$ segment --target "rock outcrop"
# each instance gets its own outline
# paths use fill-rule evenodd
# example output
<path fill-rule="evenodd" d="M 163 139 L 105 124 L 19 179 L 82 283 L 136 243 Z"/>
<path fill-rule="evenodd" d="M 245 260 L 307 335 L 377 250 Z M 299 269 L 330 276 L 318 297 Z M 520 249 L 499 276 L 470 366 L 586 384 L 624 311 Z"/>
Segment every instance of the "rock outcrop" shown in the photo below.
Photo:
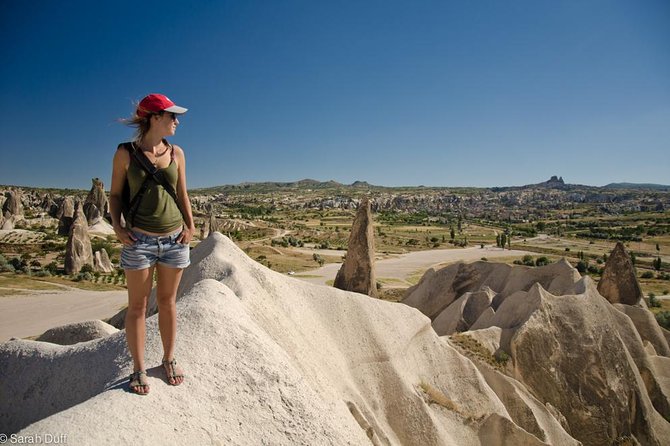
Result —
<path fill-rule="evenodd" d="M 45 212 L 51 217 L 56 218 L 57 216 L 59 207 L 53 199 L 52 193 L 46 193 L 42 198 L 41 203 L 40 201 L 39 208 Z"/>
<path fill-rule="evenodd" d="M 48 330 L 37 338 L 36 341 L 45 342 L 62 345 L 70 345 L 102 338 L 118 332 L 118 329 L 100 320 L 87 321 L 69 324 Z"/>
<path fill-rule="evenodd" d="M 670 433 L 670 404 L 666 374 L 658 370 L 668 365 L 667 344 L 651 313 L 645 308 L 619 304 L 615 307 L 602 297 L 589 277 L 582 277 L 565 261 L 537 268 L 517 267 L 481 262 L 448 266 L 438 271 L 429 271 L 404 299 L 433 318 L 433 327 L 440 333 L 463 332 L 453 339 L 454 344 L 474 360 L 488 383 L 502 399 L 514 422 L 543 442 L 557 437 L 541 424 L 542 417 L 533 412 L 537 406 L 549 408 L 571 436 L 587 445 L 607 445 L 626 440 L 646 444 L 661 445 Z M 473 303 L 473 310 L 470 314 L 465 309 L 474 296 L 480 296 Z M 480 314 L 475 323 L 467 324 L 475 314 Z M 472 337 L 472 343 L 464 342 L 462 337 Z M 488 365 L 497 363 L 499 367 L 494 369 Z"/>
<path fill-rule="evenodd" d="M 344 290 L 357 292 L 375 297 L 377 296 L 377 287 L 374 268 L 374 262 L 375 256 L 373 224 L 369 200 L 364 197 L 359 205 L 351 230 L 346 257 L 334 280 L 334 287 Z"/>
<path fill-rule="evenodd" d="M 5 230 L 13 230 L 15 226 L 15 216 L 11 215 L 8 213 L 6 217 L 0 217 L 0 229 Z"/>
<path fill-rule="evenodd" d="M 93 266 L 93 256 L 90 238 L 88 232 L 88 225 L 83 211 L 78 202 L 74 216 L 74 220 L 70 228 L 66 245 L 66 252 L 64 264 L 66 274 L 77 274 L 85 264 Z"/>
<path fill-rule="evenodd" d="M 606 262 L 600 282 L 598 284 L 598 292 L 611 303 L 620 303 L 628 305 L 635 305 L 639 303 L 643 296 L 633 264 L 622 243 L 618 242 Z"/>
<path fill-rule="evenodd" d="M 264 268 L 221 234 L 214 233 L 191 251 L 191 266 L 185 271 L 178 292 L 179 332 L 176 355 L 186 370 L 186 381 L 177 390 L 167 385 L 159 366 L 149 369 L 150 396 L 141 398 L 126 391 L 128 373 L 133 370 L 123 331 L 70 346 L 15 339 L 0 345 L 0 431 L 24 436 L 52 432 L 64 433 L 72 444 L 154 443 L 156 438 L 167 444 L 260 444 L 487 445 L 584 445 L 635 444 L 662 445 L 670 437 L 669 360 L 642 338 L 630 317 L 602 297 L 589 277 L 582 278 L 564 262 L 533 269 L 495 265 L 452 266 L 427 274 L 416 289 L 425 308 L 437 308 L 424 298 L 463 292 L 450 301 L 463 307 L 456 313 L 465 324 L 477 318 L 468 331 L 452 336 L 438 336 L 431 327 L 431 320 L 412 308 L 329 287 L 312 285 Z M 148 304 L 146 364 L 159 364 L 162 357 L 155 293 Z M 443 294 L 426 289 L 431 282 L 447 288 Z M 472 343 L 456 342 L 456 338 L 472 338 Z"/>
<path fill-rule="evenodd" d="M 93 225 L 97 223 L 102 219 L 109 214 L 109 205 L 102 181 L 97 178 L 92 178 L 92 187 L 84 203 L 83 207 L 86 218 L 89 225 Z"/>
<path fill-rule="evenodd" d="M 209 218 L 209 223 L 208 230 L 205 236 L 206 237 L 215 232 L 219 231 L 219 227 L 218 226 L 216 217 L 214 213 L 210 213 Z"/>
<path fill-rule="evenodd" d="M 475 365 L 431 329 L 429 319 L 410 307 L 328 287 L 312 285 L 269 270 L 251 259 L 228 239 L 216 232 L 197 246 L 179 288 L 177 305 L 180 323 L 176 355 L 186 370 L 186 382 L 176 389 L 166 385 L 160 368 L 149 370 L 150 396 L 141 398 L 126 391 L 128 374 L 132 369 L 123 332 L 70 347 L 16 339 L 0 345 L 0 423 L 5 431 L 27 435 L 54 431 L 66 434 L 69 442 L 104 445 L 124 442 L 180 444 L 223 443 L 233 445 L 270 444 L 276 445 L 321 444 L 425 445 L 538 444 L 577 445 L 559 421 L 561 416 L 519 389 L 514 416 Z M 147 320 L 146 364 L 159 364 L 163 353 L 155 314 Z M 533 413 L 525 419 L 516 413 Z M 149 305 L 155 313 L 155 299 Z"/>
<path fill-rule="evenodd" d="M 68 235 L 74 218 L 75 204 L 71 197 L 64 197 L 60 203 L 58 211 L 56 217 L 59 221 L 58 228 L 58 235 Z"/>
<path fill-rule="evenodd" d="M 6 199 L 2 207 L 2 213 L 6 219 L 9 216 L 23 217 L 23 205 L 21 201 L 22 194 L 21 190 L 15 189 L 17 190 L 8 190 L 5 194 Z"/>
<path fill-rule="evenodd" d="M 90 225 L 88 230 L 90 235 L 103 235 L 101 236 L 115 235 L 112 225 L 105 219 L 100 219 L 96 224 Z"/>
<path fill-rule="evenodd" d="M 110 273 L 114 271 L 114 268 L 105 249 L 103 248 L 100 250 L 95 252 L 94 257 L 94 266 L 96 270 L 102 273 Z"/>
<path fill-rule="evenodd" d="M 417 284 L 407 290 L 403 302 L 418 309 L 433 320 L 433 327 L 439 335 L 447 335 L 459 331 L 465 331 L 477 321 L 471 322 L 475 315 L 479 318 L 488 315 L 487 306 L 493 312 L 511 295 L 519 291 L 527 291 L 533 284 L 537 283 L 550 292 L 561 294 L 574 291 L 575 285 L 582 277 L 565 259 L 556 263 L 536 268 L 521 266 L 514 266 L 481 261 L 468 264 L 462 263 L 454 264 L 439 270 L 429 269 Z M 468 306 L 467 317 L 464 317 L 465 305 L 470 299 L 465 293 L 473 293 L 476 297 Z M 459 303 L 458 309 L 449 307 L 460 297 L 468 299 Z M 462 319 L 461 323 L 456 323 L 453 318 Z M 490 305 L 485 304 L 490 298 Z"/>

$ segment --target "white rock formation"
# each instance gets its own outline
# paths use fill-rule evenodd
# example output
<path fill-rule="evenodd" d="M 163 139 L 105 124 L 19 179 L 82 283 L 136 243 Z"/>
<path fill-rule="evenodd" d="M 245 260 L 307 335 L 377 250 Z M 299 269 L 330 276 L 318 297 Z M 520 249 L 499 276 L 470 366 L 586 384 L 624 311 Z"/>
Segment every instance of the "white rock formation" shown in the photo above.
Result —
<path fill-rule="evenodd" d="M 127 392 L 127 377 L 132 368 L 123 331 L 96 340 L 69 347 L 16 339 L 0 345 L 0 426 L 3 432 L 25 435 L 52 432 L 65 433 L 70 444 L 154 444 L 160 439 L 160 444 L 293 445 L 402 445 L 577 444 L 560 424 L 561 415 L 533 400 L 522 388 L 514 401 L 534 414 L 527 420 L 510 412 L 471 360 L 465 357 L 431 329 L 430 320 L 414 308 L 324 286 L 315 286 L 272 271 L 250 259 L 231 241 L 216 232 L 192 250 L 192 264 L 185 272 L 178 294 L 179 327 L 176 356 L 188 376 L 180 387 L 168 386 L 160 365 L 162 350 L 156 315 L 148 318 L 146 352 L 151 392 L 145 397 Z"/>
<path fill-rule="evenodd" d="M 666 378 L 669 372 L 660 370 L 670 366 L 667 341 L 650 312 L 641 306 L 612 305 L 600 295 L 590 278 L 582 277 L 565 262 L 538 268 L 515 267 L 478 262 L 449 266 L 438 271 L 429 271 L 405 300 L 436 316 L 432 325 L 440 333 L 464 332 L 451 340 L 477 363 L 488 382 L 504 403 L 514 422 L 543 441 L 556 442 L 552 429 L 541 426 L 543 417 L 533 411 L 538 405 L 524 396 L 526 392 L 550 410 L 572 436 L 585 444 L 606 445 L 624 441 L 661 445 L 670 435 L 670 384 Z M 489 307 L 480 312 L 478 319 L 466 330 L 465 306 L 475 293 L 483 293 L 487 286 L 496 293 Z M 502 352 L 509 363 L 499 371 L 485 365 Z M 468 347 L 462 340 L 463 335 L 479 342 Z M 511 384 L 516 390 L 508 393 Z M 483 296 L 479 304 L 486 304 Z"/>
<path fill-rule="evenodd" d="M 546 290 L 560 295 L 576 291 L 575 286 L 582 277 L 567 261 L 563 259 L 556 263 L 534 268 L 479 261 L 471 264 L 459 263 L 448 266 L 437 271 L 431 269 L 426 272 L 417 285 L 407 290 L 403 303 L 415 307 L 432 319 L 434 328 L 438 334 L 443 335 L 465 330 L 473 324 L 474 317 L 487 317 L 491 314 L 487 309 L 486 301 L 490 299 L 490 308 L 495 311 L 509 296 L 519 291 L 527 291 L 533 284 L 538 283 Z M 467 292 L 474 293 L 475 298 L 470 303 L 470 297 L 459 304 L 462 308 L 451 308 L 451 304 Z M 487 325 L 476 324 L 478 328 L 483 328 Z"/>
<path fill-rule="evenodd" d="M 85 264 L 94 266 L 93 255 L 90 238 L 87 231 L 88 227 L 85 216 L 80 204 L 76 205 L 74 219 L 70 227 L 68 238 L 66 245 L 65 266 L 65 270 L 66 274 L 77 274 Z"/>
<path fill-rule="evenodd" d="M 88 231 L 90 235 L 114 235 L 115 233 L 111 224 L 104 219 L 100 219 L 98 222 L 88 227 Z"/>
<path fill-rule="evenodd" d="M 38 337 L 35 341 L 47 342 L 62 345 L 70 345 L 102 338 L 118 332 L 118 329 L 100 320 L 89 321 L 74 323 L 50 329 Z"/>
<path fill-rule="evenodd" d="M 97 271 L 104 273 L 110 273 L 114 271 L 114 268 L 105 249 L 103 248 L 100 250 L 95 252 L 94 257 L 94 266 Z"/>

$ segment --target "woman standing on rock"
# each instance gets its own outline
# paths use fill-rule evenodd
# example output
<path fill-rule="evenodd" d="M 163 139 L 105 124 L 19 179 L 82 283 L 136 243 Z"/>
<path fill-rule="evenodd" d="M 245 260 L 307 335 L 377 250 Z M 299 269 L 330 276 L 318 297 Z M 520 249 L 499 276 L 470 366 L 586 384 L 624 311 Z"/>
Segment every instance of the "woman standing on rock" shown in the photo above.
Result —
<path fill-rule="evenodd" d="M 149 388 L 144 361 L 145 345 L 145 318 L 147 305 L 153 282 L 154 270 L 157 274 L 156 294 L 159 316 L 159 327 L 164 354 L 162 363 L 170 385 L 180 385 L 185 377 L 174 357 L 176 333 L 176 293 L 183 271 L 189 264 L 189 244 L 195 231 L 192 213 L 186 185 L 184 152 L 180 147 L 169 143 L 165 137 L 174 135 L 179 122 L 178 117 L 188 110 L 174 104 L 169 98 L 159 94 L 150 94 L 140 101 L 133 116 L 124 122 L 137 129 L 133 142 L 120 144 L 114 156 L 110 198 L 110 209 L 114 231 L 123 246 L 120 260 L 127 280 L 128 306 L 125 321 L 127 343 L 134 362 L 134 372 L 130 377 L 130 390 L 146 396 Z M 122 212 L 126 221 L 125 227 L 121 222 Z"/>

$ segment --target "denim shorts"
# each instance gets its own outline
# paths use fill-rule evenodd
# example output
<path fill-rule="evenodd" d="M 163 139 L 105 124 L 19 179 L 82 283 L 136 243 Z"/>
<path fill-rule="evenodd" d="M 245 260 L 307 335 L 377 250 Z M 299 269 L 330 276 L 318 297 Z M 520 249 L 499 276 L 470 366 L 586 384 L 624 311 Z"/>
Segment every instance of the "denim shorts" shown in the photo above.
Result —
<path fill-rule="evenodd" d="M 139 270 L 148 268 L 158 263 L 173 268 L 185 268 L 190 265 L 190 250 L 188 245 L 179 243 L 176 241 L 181 233 L 181 230 L 172 234 L 161 236 L 154 236 L 132 231 L 137 240 L 130 246 L 124 245 L 121 252 L 121 267 L 125 269 L 134 270 Z"/>

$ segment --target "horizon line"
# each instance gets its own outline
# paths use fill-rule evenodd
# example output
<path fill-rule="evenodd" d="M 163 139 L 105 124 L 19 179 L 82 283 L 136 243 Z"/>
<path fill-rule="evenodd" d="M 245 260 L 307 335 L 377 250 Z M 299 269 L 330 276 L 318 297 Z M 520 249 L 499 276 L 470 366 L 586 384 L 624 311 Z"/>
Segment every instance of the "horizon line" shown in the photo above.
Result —
<path fill-rule="evenodd" d="M 351 186 L 356 183 L 367 183 L 370 187 L 393 188 L 428 188 L 445 189 L 450 188 L 459 189 L 466 188 L 481 189 L 512 188 L 523 187 L 543 184 L 550 180 L 542 182 L 519 185 L 487 186 L 455 185 L 426 185 L 422 184 L 418 185 L 389 185 L 373 184 L 364 180 L 356 180 L 351 183 L 345 183 L 332 179 L 323 181 L 310 178 L 304 178 L 299 180 L 287 181 L 264 180 L 262 181 L 244 181 L 237 183 L 224 184 L 209 186 L 189 187 L 188 190 L 198 190 L 232 186 L 265 184 L 269 183 L 282 184 L 298 183 L 307 181 L 319 184 L 332 182 L 345 186 Z M 606 184 L 600 185 L 571 183 L 565 182 L 565 186 L 580 186 L 587 187 L 602 188 L 612 184 L 624 184 L 641 186 L 650 185 L 670 188 L 670 185 L 660 183 L 646 182 L 642 183 L 622 181 L 612 181 Z M 10 185 L 0 184 L 0 188 L 51 189 L 60 189 L 80 191 L 86 191 L 91 189 L 78 187 L 66 186 L 48 186 L 32 185 L 28 186 L 24 185 Z"/>

